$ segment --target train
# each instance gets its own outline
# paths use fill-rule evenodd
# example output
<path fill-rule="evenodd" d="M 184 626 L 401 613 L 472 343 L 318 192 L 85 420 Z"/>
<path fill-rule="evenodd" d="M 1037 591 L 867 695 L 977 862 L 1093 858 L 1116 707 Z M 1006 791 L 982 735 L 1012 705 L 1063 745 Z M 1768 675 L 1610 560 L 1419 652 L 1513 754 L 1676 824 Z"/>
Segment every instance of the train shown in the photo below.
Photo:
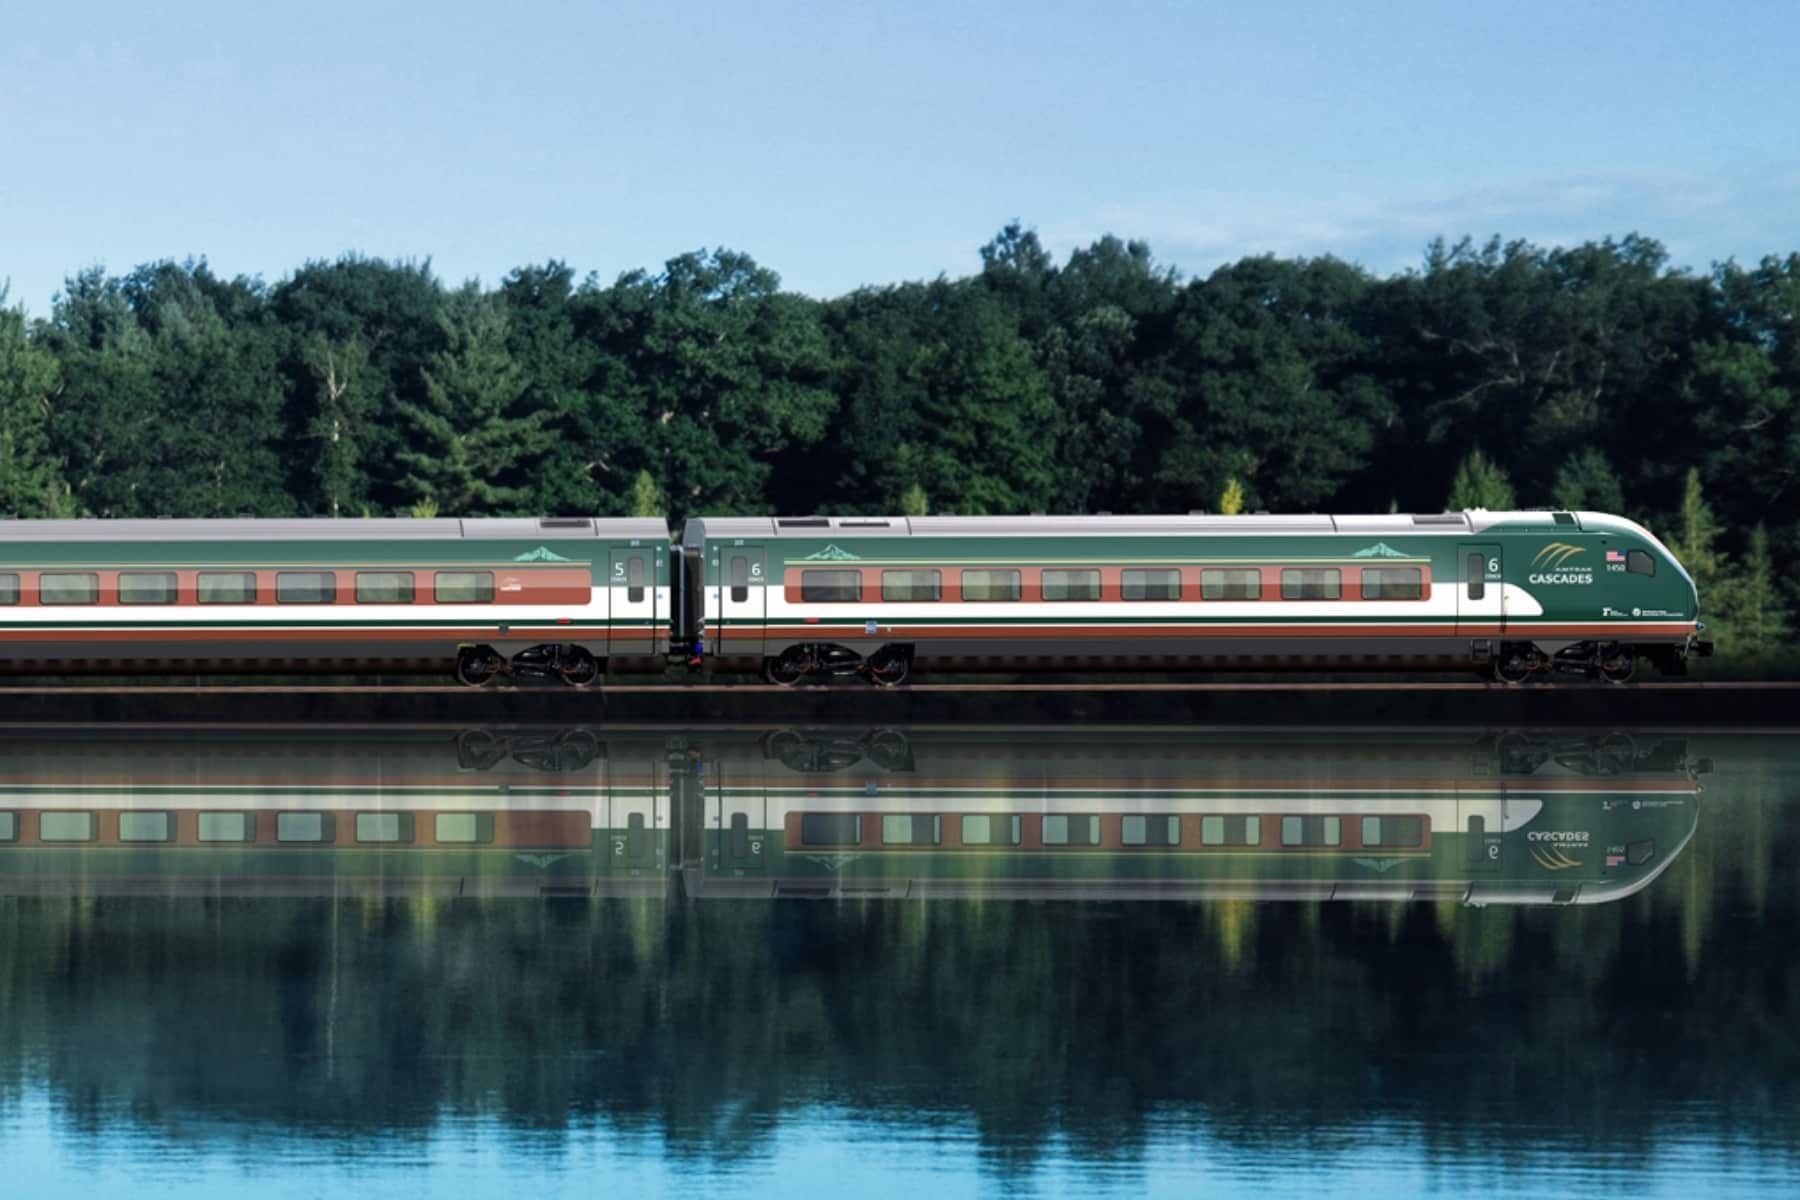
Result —
<path fill-rule="evenodd" d="M 784 686 L 849 677 L 887 688 L 929 671 L 1261 669 L 1473 671 L 1509 684 L 1573 677 L 1629 682 L 1644 662 L 1679 676 L 1692 656 L 1709 654 L 1694 580 L 1664 544 L 1637 523 L 1600 512 L 1473 510 L 1443 514 L 1166 516 L 693 517 L 675 534 L 663 519 L 584 517 L 0 521 L 0 668 L 37 675 L 77 671 L 433 671 L 475 688 L 503 677 L 552 679 L 577 688 L 630 672 L 755 673 Z"/>
<path fill-rule="evenodd" d="M 1713 767 L 1679 738 L 1529 732 L 1247 735 L 1175 729 L 851 727 L 740 729 L 469 728 L 336 731 L 315 727 L 190 731 L 0 728 L 0 896 L 388 897 L 687 900 L 1093 900 L 1426 901 L 1474 905 L 1586 905 L 1615 901 L 1648 887 L 1682 854 L 1698 826 L 1702 776 Z"/>

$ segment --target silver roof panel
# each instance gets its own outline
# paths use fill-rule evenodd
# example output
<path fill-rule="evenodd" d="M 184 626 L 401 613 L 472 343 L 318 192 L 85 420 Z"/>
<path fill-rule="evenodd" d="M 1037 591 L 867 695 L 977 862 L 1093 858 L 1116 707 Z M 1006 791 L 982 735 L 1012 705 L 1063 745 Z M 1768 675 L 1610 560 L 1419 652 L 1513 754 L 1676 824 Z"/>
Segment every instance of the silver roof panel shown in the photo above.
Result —
<path fill-rule="evenodd" d="M 517 519 L 322 518 L 278 519 L 230 518 L 222 519 L 130 519 L 0 520 L 0 541 L 234 541 L 409 540 L 581 538 L 668 540 L 668 526 L 660 519 L 525 518 Z"/>

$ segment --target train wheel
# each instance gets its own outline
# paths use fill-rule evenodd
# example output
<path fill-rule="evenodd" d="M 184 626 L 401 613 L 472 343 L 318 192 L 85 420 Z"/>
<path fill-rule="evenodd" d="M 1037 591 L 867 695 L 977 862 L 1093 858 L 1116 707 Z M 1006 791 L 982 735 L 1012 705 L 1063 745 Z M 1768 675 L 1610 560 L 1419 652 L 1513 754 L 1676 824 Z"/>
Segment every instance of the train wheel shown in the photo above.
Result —
<path fill-rule="evenodd" d="M 1637 670 L 1637 657 L 1634 651 L 1629 647 L 1617 645 L 1607 645 L 1601 652 L 1599 666 L 1600 675 L 1609 683 L 1618 684 L 1627 683 L 1635 677 Z"/>
<path fill-rule="evenodd" d="M 764 659 L 763 675 L 768 682 L 785 687 L 794 687 L 808 675 L 809 664 L 806 654 L 798 648 L 791 648 L 778 657 Z"/>
<path fill-rule="evenodd" d="M 455 673 L 458 682 L 470 687 L 481 687 L 498 674 L 504 662 L 490 647 L 460 649 L 456 662 Z"/>
<path fill-rule="evenodd" d="M 884 647 L 867 660 L 866 671 L 868 679 L 878 687 L 894 687 L 905 683 L 910 674 L 911 655 L 905 648 Z"/>
<path fill-rule="evenodd" d="M 580 688 L 592 685 L 600 677 L 600 664 L 590 652 L 580 647 L 567 647 L 559 657 L 558 672 L 563 681 L 570 686 Z"/>
<path fill-rule="evenodd" d="M 1503 646 L 1501 655 L 1495 664 L 1495 675 L 1498 680 L 1509 685 L 1517 685 L 1526 682 L 1531 676 L 1535 667 L 1532 651 L 1528 646 L 1516 644 Z"/>

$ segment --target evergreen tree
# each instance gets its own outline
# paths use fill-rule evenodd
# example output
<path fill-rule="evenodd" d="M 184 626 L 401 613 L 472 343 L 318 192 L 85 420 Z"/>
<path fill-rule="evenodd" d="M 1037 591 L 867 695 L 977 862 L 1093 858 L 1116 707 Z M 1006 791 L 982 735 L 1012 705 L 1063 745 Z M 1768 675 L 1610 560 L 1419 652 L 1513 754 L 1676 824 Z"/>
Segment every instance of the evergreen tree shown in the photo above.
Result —
<path fill-rule="evenodd" d="M 403 471 L 399 481 L 401 492 L 419 502 L 429 501 L 446 515 L 478 515 L 506 512 L 521 498 L 529 472 L 549 442 L 544 427 L 550 414 L 519 411 L 527 385 L 525 374 L 511 357 L 506 345 L 507 317 L 495 302 L 470 289 L 453 296 L 440 322 L 445 345 L 424 367 L 424 402 L 397 405 L 405 438 L 396 458 Z"/>
<path fill-rule="evenodd" d="M 1243 486 L 1237 477 L 1228 477 L 1219 500 L 1219 512 L 1224 515 L 1238 515 L 1244 511 L 1245 497 Z"/>
<path fill-rule="evenodd" d="M 1789 615 L 1779 590 L 1766 527 L 1759 523 L 1752 531 L 1741 569 L 1722 582 L 1719 589 L 1719 606 L 1723 615 L 1721 636 L 1726 640 L 1722 648 L 1730 656 L 1746 660 L 1786 649 L 1789 626 Z"/>
<path fill-rule="evenodd" d="M 1557 470 L 1552 492 L 1554 502 L 1559 508 L 1619 514 L 1625 507 L 1621 485 L 1603 453 L 1590 448 L 1571 454 Z"/>
<path fill-rule="evenodd" d="M 640 470 L 634 480 L 631 492 L 631 515 L 635 517 L 663 517 L 667 510 L 666 501 L 648 470 Z"/>
<path fill-rule="evenodd" d="M 1459 466 L 1454 478 L 1446 507 L 1451 512 L 1465 509 L 1510 510 L 1516 506 L 1515 493 L 1504 471 L 1478 449 L 1471 452 Z"/>

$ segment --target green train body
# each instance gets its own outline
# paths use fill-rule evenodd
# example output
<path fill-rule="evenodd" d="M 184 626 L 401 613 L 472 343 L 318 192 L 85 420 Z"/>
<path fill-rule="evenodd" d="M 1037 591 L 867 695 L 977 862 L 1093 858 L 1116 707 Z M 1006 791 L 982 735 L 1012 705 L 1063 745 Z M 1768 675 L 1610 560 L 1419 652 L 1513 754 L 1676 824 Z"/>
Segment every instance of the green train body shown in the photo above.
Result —
<path fill-rule="evenodd" d="M 131 671 L 205 668 L 362 670 L 410 668 L 444 672 L 453 664 L 466 682 L 478 683 L 512 664 L 584 684 L 602 665 L 666 667 L 671 594 L 668 529 L 661 520 L 543 519 L 145 520 L 0 521 L 0 665 L 27 672 L 103 668 Z"/>
<path fill-rule="evenodd" d="M 100 729 L 0 734 L 0 896 L 668 897 L 676 879 L 692 899 L 798 897 L 1451 900 L 1469 903 L 1597 903 L 1644 888 L 1677 857 L 1696 828 L 1698 786 L 1682 742 L 1584 738 L 1330 735 L 1275 739 L 1113 731 L 673 731 L 521 730 L 363 734 L 306 729 L 186 735 Z"/>
<path fill-rule="evenodd" d="M 686 858 L 689 894 L 716 896 L 1088 898 L 1311 900 L 1453 900 L 1471 904 L 1598 903 L 1631 895 L 1664 871 L 1695 831 L 1697 788 L 1681 745 L 1669 742 L 1641 755 L 1632 743 L 1528 738 L 1418 740 L 1137 736 L 1096 739 L 1048 732 L 994 744 L 977 737 L 912 738 L 903 754 L 879 735 L 865 744 L 799 736 L 710 758 L 702 853 Z"/>
<path fill-rule="evenodd" d="M 760 665 L 783 684 L 856 664 L 879 683 L 904 680 L 914 663 L 939 667 L 1101 666 L 1148 669 L 1187 665 L 1486 669 L 1512 681 L 1555 670 L 1629 679 L 1640 657 L 1679 672 L 1689 652 L 1701 649 L 1698 599 L 1692 579 L 1662 544 L 1639 525 L 1604 513 L 1485 513 L 1437 515 L 1165 517 L 695 519 L 684 529 L 691 587 L 704 590 L 703 621 L 694 631 L 703 654 L 721 664 Z"/>
<path fill-rule="evenodd" d="M 1643 658 L 1672 673 L 1705 645 L 1693 580 L 1649 531 L 1621 518 L 1595 513 L 1470 512 L 1428 515 L 1167 517 L 692 518 L 676 551 L 663 520 L 568 518 L 429 520 L 0 521 L 0 667 L 39 674 L 71 670 L 434 670 L 476 686 L 506 672 L 591 684 L 606 670 L 667 670 L 671 657 L 707 671 L 760 670 L 780 684 L 826 675 L 861 675 L 881 685 L 905 681 L 916 663 L 938 669 L 1266 667 L 1482 670 L 1512 682 L 1554 673 L 1629 679 Z"/>

